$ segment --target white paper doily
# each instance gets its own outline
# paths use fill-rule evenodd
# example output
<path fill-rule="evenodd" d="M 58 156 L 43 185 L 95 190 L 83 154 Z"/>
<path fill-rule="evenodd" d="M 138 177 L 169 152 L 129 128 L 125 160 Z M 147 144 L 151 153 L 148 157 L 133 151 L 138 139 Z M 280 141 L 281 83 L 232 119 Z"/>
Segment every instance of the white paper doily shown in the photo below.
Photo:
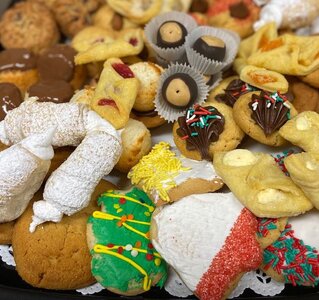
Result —
<path fill-rule="evenodd" d="M 16 264 L 13 256 L 12 247 L 8 245 L 0 245 L 0 256 L 2 261 L 6 263 L 6 264 L 10 266 L 14 266 L 15 268 Z"/>
<path fill-rule="evenodd" d="M 168 272 L 168 277 L 164 287 L 165 289 L 170 295 L 182 298 L 184 298 L 193 294 L 191 290 L 189 289 L 188 288 L 180 278 L 179 276 L 172 267 L 169 267 Z"/>
<path fill-rule="evenodd" d="M 252 271 L 245 274 L 241 279 L 238 285 L 231 294 L 228 298 L 231 299 L 240 296 L 248 287 L 252 290 L 257 294 L 265 296 L 274 296 L 281 293 L 285 289 L 285 284 L 276 281 L 271 278 L 261 271 L 257 269 L 256 271 Z"/>
<path fill-rule="evenodd" d="M 99 292 L 105 289 L 104 288 L 100 283 L 96 283 L 92 285 L 85 288 L 75 290 L 78 292 L 82 294 L 83 295 L 91 295 Z"/>

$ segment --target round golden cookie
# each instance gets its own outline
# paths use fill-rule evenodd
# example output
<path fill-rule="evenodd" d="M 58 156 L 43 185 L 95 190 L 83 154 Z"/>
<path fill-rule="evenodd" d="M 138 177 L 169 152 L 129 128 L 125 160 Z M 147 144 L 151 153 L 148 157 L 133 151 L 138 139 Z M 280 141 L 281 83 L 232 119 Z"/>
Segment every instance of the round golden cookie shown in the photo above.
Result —
<path fill-rule="evenodd" d="M 319 69 L 318 69 L 313 72 L 305 76 L 300 77 L 301 80 L 306 83 L 316 88 L 319 88 Z"/>
<path fill-rule="evenodd" d="M 16 265 L 16 270 L 23 280 L 35 287 L 50 289 L 68 290 L 82 288 L 94 283 L 95 280 L 91 273 L 91 256 L 87 247 L 86 232 L 86 228 L 87 218 L 96 210 L 98 210 L 97 199 L 102 193 L 109 189 L 114 187 L 111 183 L 102 180 L 94 191 L 89 206 L 70 217 L 64 216 L 60 223 L 46 223 L 38 227 L 34 233 L 29 233 L 29 227 L 33 213 L 32 202 L 28 207 L 24 214 L 19 218 L 14 227 L 12 240 L 12 244 Z M 33 201 L 42 200 L 42 192 L 41 190 L 34 195 Z"/>
<path fill-rule="evenodd" d="M 12 222 L 1 223 L 0 226 L 0 245 L 4 245 L 8 244 L 8 245 L 12 243 L 12 237 L 13 229 L 15 222 L 16 221 L 10 221 Z"/>
<path fill-rule="evenodd" d="M 266 136 L 262 128 L 253 120 L 252 116 L 252 111 L 249 106 L 253 94 L 260 95 L 261 92 L 255 91 L 256 92 L 251 92 L 243 95 L 236 101 L 233 108 L 233 112 L 234 120 L 243 131 L 252 138 L 263 144 L 271 146 L 277 146 L 275 147 L 281 146 L 286 144 L 288 142 L 284 138 L 279 135 L 279 130 L 277 130 L 270 135 Z M 288 100 L 287 104 L 291 107 L 290 112 L 291 119 L 298 114 L 298 113 L 292 104 Z"/>
<path fill-rule="evenodd" d="M 130 68 L 139 82 L 139 87 L 138 92 L 133 108 L 139 111 L 149 111 L 155 109 L 154 100 L 156 95 L 158 84 L 161 74 L 164 70 L 159 65 L 149 62 L 139 62 L 130 66 Z"/>
<path fill-rule="evenodd" d="M 8 148 L 10 147 L 0 142 L 0 152 Z"/>
<path fill-rule="evenodd" d="M 212 106 L 218 110 L 225 120 L 224 130 L 222 132 L 219 136 L 219 138 L 216 142 L 212 142 L 209 147 L 209 154 L 212 160 L 215 152 L 226 151 L 235 149 L 241 142 L 245 135 L 244 133 L 236 123 L 233 116 L 232 108 L 222 103 L 214 103 L 206 102 L 204 106 Z M 197 160 L 202 160 L 201 156 L 199 151 L 193 150 L 188 150 L 186 147 L 186 141 L 179 136 L 176 131 L 179 127 L 178 122 L 175 122 L 173 129 L 173 135 L 174 141 L 177 147 L 180 151 L 185 157 Z"/>
<path fill-rule="evenodd" d="M 148 114 L 143 114 L 143 112 L 131 111 L 130 117 L 133 119 L 134 119 L 143 123 L 149 129 L 158 127 L 168 122 L 158 114 L 154 109 L 153 111 L 149 112 L 151 115 L 151 116 Z M 153 115 L 154 113 L 154 117 Z"/>
<path fill-rule="evenodd" d="M 254 4 L 253 0 L 224 0 L 222 1 L 210 1 L 210 6 L 207 11 L 208 23 L 210 26 L 220 27 L 232 30 L 238 33 L 242 39 L 247 37 L 253 33 L 253 24 L 257 20 L 259 16 L 259 12 L 260 8 Z"/>
<path fill-rule="evenodd" d="M 142 157 L 148 153 L 151 149 L 151 135 L 149 131 L 143 123 L 137 120 L 129 119 L 129 120 L 121 134 L 122 146 L 123 150 L 119 160 L 114 168 L 124 173 L 128 173 L 132 167 L 136 165 Z"/>
<path fill-rule="evenodd" d="M 317 108 L 319 104 L 319 91 L 316 89 L 312 87 L 307 84 L 300 81 L 289 82 L 289 89 L 293 95 L 294 99 L 293 104 L 295 108 L 298 112 L 299 113 L 306 111 L 314 111 L 319 112 Z"/>
<path fill-rule="evenodd" d="M 44 49 L 56 44 L 60 40 L 60 35 L 54 18 L 49 9 L 45 6 L 38 3 L 30 2 L 19 2 L 5 12 L 0 23 L 0 41 L 4 48 L 27 48 L 35 53 L 39 53 Z"/>

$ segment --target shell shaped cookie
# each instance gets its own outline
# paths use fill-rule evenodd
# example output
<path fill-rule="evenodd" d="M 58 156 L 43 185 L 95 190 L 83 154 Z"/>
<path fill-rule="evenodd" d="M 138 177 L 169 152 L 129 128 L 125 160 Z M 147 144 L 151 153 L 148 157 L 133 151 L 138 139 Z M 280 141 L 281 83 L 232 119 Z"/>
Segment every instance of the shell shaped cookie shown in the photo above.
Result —
<path fill-rule="evenodd" d="M 225 299 L 233 288 L 233 284 L 238 281 L 243 272 L 256 269 L 262 261 L 262 252 L 256 237 L 257 221 L 255 216 L 240 204 L 232 193 L 225 194 L 212 193 L 190 195 L 173 204 L 157 209 L 153 215 L 151 229 L 151 236 L 154 246 L 166 261 L 173 267 L 190 290 L 194 292 L 196 296 L 203 300 L 214 299 Z"/>
<path fill-rule="evenodd" d="M 232 109 L 224 103 L 212 103 L 206 102 L 204 107 L 199 106 L 188 109 L 187 113 L 184 116 L 180 117 L 173 127 L 173 135 L 175 144 L 182 154 L 189 158 L 197 160 L 211 160 L 216 152 L 222 151 L 226 151 L 234 149 L 239 145 L 244 136 L 243 132 L 235 122 L 233 116 Z"/>
<path fill-rule="evenodd" d="M 149 234 L 151 217 L 154 207 L 153 203 L 143 191 L 134 187 L 127 191 L 109 190 L 100 196 L 98 202 L 101 207 L 101 211 L 95 211 L 88 221 L 87 230 L 87 235 L 88 243 L 92 256 L 92 273 L 98 281 L 102 285 L 109 290 L 120 295 L 136 295 L 148 291 L 151 287 L 156 285 L 162 287 L 167 277 L 167 266 L 165 262 L 152 245 Z"/>

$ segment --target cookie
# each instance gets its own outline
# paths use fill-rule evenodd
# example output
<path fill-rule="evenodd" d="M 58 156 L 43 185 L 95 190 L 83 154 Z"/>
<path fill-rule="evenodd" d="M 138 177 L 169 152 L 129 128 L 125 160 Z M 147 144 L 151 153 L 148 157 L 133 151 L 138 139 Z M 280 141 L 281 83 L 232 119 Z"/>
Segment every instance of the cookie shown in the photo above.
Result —
<path fill-rule="evenodd" d="M 301 80 L 306 83 L 315 88 L 319 88 L 319 82 L 318 77 L 319 73 L 319 69 L 316 70 L 312 72 L 307 75 L 300 77 Z"/>
<path fill-rule="evenodd" d="M 282 172 L 271 155 L 263 153 L 254 153 L 245 149 L 238 149 L 228 152 L 220 152 L 215 154 L 214 159 L 214 166 L 218 174 L 242 204 L 259 217 L 275 218 L 293 216 L 307 212 L 313 207 L 312 203 L 308 200 L 300 188 L 295 185 L 291 179 Z"/>
<path fill-rule="evenodd" d="M 257 269 L 262 260 L 262 252 L 256 237 L 257 222 L 256 217 L 239 203 L 232 193 L 223 194 L 219 193 L 208 193 L 210 194 L 190 195 L 171 205 L 165 206 L 155 211 L 152 218 L 151 231 L 151 239 L 155 248 L 161 255 L 175 270 L 190 290 L 199 298 L 204 300 L 215 299 L 226 299 L 231 292 L 242 275 L 246 272 Z"/>
<path fill-rule="evenodd" d="M 12 243 L 12 238 L 13 228 L 15 223 L 13 220 L 12 222 L 2 223 L 0 225 L 0 245 L 7 245 L 5 244 L 11 245 Z"/>
<path fill-rule="evenodd" d="M 212 1 L 206 13 L 208 18 L 208 24 L 217 27 L 221 27 L 232 30 L 236 32 L 243 38 L 247 37 L 253 33 L 253 23 L 258 19 L 259 11 L 260 9 L 256 6 L 252 0 L 228 0 L 224 1 Z"/>
<path fill-rule="evenodd" d="M 0 121 L 2 121 L 6 116 L 8 111 L 9 111 L 19 106 L 23 101 L 23 99 L 20 90 L 14 84 L 6 82 L 2 82 L 4 83 L 0 83 Z"/>
<path fill-rule="evenodd" d="M 280 128 L 289 120 L 297 115 L 297 112 L 293 105 L 288 101 L 287 97 L 279 93 L 270 93 L 265 91 L 257 92 L 250 92 L 241 96 L 234 105 L 233 112 L 234 120 L 244 132 L 255 140 L 263 144 L 277 147 L 286 144 L 286 141 L 279 133 Z"/>
<path fill-rule="evenodd" d="M 290 120 L 280 129 L 279 134 L 285 139 L 297 146 L 308 152 L 312 152 L 317 153 L 319 152 L 319 114 L 315 112 L 307 111 L 299 114 L 294 118 Z"/>
<path fill-rule="evenodd" d="M 277 218 L 279 219 L 273 218 L 274 219 L 266 218 L 257 218 L 258 222 L 257 233 L 258 241 L 262 249 L 266 248 L 276 241 L 280 236 L 282 231 L 284 231 L 286 225 L 288 220 L 288 218 Z"/>
<path fill-rule="evenodd" d="M 129 118 L 129 120 L 121 134 L 122 145 L 123 149 L 122 153 L 118 162 L 114 168 L 124 173 L 128 173 L 132 167 L 136 165 L 141 158 L 148 153 L 151 149 L 151 135 L 149 131 L 143 123 Z"/>
<path fill-rule="evenodd" d="M 23 97 L 28 88 L 32 85 L 37 82 L 38 78 L 37 63 L 37 59 L 35 55 L 30 51 L 25 48 L 15 48 L 11 49 L 7 49 L 0 52 L 0 83 L 12 83 L 20 89 L 21 96 Z M 15 100 L 18 101 L 18 99 Z"/>
<path fill-rule="evenodd" d="M 173 127 L 173 136 L 175 144 L 182 154 L 191 159 L 200 160 L 204 159 L 211 160 L 216 152 L 221 151 L 225 151 L 235 149 L 240 143 L 244 136 L 243 132 L 234 121 L 233 116 L 232 109 L 224 103 L 212 103 L 206 102 L 204 107 L 198 106 L 188 109 L 188 110 L 185 116 L 180 117 Z"/>
<path fill-rule="evenodd" d="M 157 111 L 153 110 L 148 111 L 144 112 L 142 111 L 138 111 L 134 109 L 132 109 L 130 116 L 131 118 L 141 122 L 149 129 L 158 127 L 168 122 L 165 119 L 159 115 Z"/>
<path fill-rule="evenodd" d="M 168 143 L 160 142 L 154 146 L 151 152 L 140 160 L 139 163 L 132 168 L 128 175 L 132 183 L 138 186 L 148 193 L 157 206 L 167 203 L 176 201 L 185 196 L 196 193 L 203 193 L 216 191 L 222 187 L 223 183 L 217 175 L 211 163 L 206 161 L 197 161 L 181 156 L 177 149 L 172 149 Z"/>
<path fill-rule="evenodd" d="M 231 107 L 233 107 L 234 104 L 240 96 L 249 92 L 253 91 L 258 90 L 257 88 L 250 85 L 240 80 L 238 76 L 231 76 L 222 80 L 220 84 L 215 88 L 211 91 L 208 97 L 208 102 L 219 102 L 224 103 Z"/>
<path fill-rule="evenodd" d="M 143 191 L 133 187 L 131 190 L 125 191 L 108 190 L 99 198 L 98 202 L 101 207 L 101 211 L 95 211 L 88 221 L 87 232 L 88 243 L 92 256 L 92 273 L 100 284 L 109 290 L 120 295 L 133 296 L 147 291 L 153 286 L 163 287 L 167 276 L 167 267 L 165 262 L 154 248 L 150 241 L 149 235 L 151 216 L 155 206 Z"/>
<path fill-rule="evenodd" d="M 41 226 L 33 233 L 29 233 L 29 225 L 31 221 L 32 213 L 32 203 L 28 208 L 21 218 L 16 222 L 13 233 L 12 244 L 16 265 L 16 270 L 23 280 L 35 287 L 49 289 L 70 290 L 85 287 L 96 282 L 91 273 L 91 256 L 87 247 L 86 230 L 86 224 L 88 216 L 97 209 L 96 201 L 98 196 L 107 189 L 115 187 L 106 181 L 101 181 L 91 198 L 90 205 L 76 214 L 70 217 L 64 217 L 60 224 L 48 223 Z M 34 196 L 33 201 L 42 200 L 42 189 Z"/>
<path fill-rule="evenodd" d="M 54 156 L 51 162 L 50 168 L 47 174 L 46 179 L 48 179 L 53 172 L 63 163 L 64 163 L 74 150 L 76 148 L 72 147 L 60 147 L 54 150 Z"/>
<path fill-rule="evenodd" d="M 2 17 L 0 25 L 0 41 L 4 48 L 26 48 L 34 53 L 38 53 L 47 48 L 57 43 L 60 39 L 60 35 L 54 18 L 49 9 L 45 6 L 37 3 L 29 2 L 21 2 L 16 4 L 5 12 Z"/>

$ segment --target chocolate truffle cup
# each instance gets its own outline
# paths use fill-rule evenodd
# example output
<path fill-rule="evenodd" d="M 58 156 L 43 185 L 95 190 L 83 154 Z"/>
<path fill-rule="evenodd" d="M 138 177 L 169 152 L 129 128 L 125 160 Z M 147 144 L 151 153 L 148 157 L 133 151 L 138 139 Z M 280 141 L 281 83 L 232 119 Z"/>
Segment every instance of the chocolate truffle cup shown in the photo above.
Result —
<path fill-rule="evenodd" d="M 158 56 L 167 61 L 175 61 L 179 59 L 183 55 L 185 51 L 185 43 L 179 47 L 169 48 L 162 48 L 157 45 L 157 34 L 159 29 L 163 23 L 170 21 L 175 21 L 183 25 L 187 32 L 186 37 L 197 25 L 196 21 L 192 17 L 185 13 L 179 12 L 169 12 L 164 14 L 163 14 L 156 17 L 150 22 L 146 25 L 145 30 L 145 35 L 147 40 L 152 48 Z"/>
<path fill-rule="evenodd" d="M 192 68 L 190 66 L 178 64 L 173 64 L 166 70 L 162 73 L 158 87 L 157 93 L 154 101 L 155 105 L 155 109 L 159 115 L 169 122 L 175 122 L 179 117 L 184 115 L 187 110 L 189 106 L 196 104 L 200 104 L 205 101 L 208 95 L 208 88 L 202 75 Z M 196 99 L 192 99 L 188 106 L 179 108 L 171 105 L 166 101 L 164 99 L 162 93 L 164 83 L 167 79 L 176 74 L 185 74 L 191 77 L 195 82 L 197 86 L 197 95 Z"/>
<path fill-rule="evenodd" d="M 187 57 L 190 65 L 196 69 L 199 72 L 203 74 L 215 74 L 227 68 L 234 60 L 238 50 L 240 39 L 236 33 L 228 30 L 206 26 L 200 26 L 193 30 L 186 38 L 185 45 Z M 224 41 L 226 48 L 226 53 L 223 61 L 219 61 L 208 58 L 194 50 L 193 46 L 196 41 L 203 36 L 211 36 L 216 37 Z"/>

